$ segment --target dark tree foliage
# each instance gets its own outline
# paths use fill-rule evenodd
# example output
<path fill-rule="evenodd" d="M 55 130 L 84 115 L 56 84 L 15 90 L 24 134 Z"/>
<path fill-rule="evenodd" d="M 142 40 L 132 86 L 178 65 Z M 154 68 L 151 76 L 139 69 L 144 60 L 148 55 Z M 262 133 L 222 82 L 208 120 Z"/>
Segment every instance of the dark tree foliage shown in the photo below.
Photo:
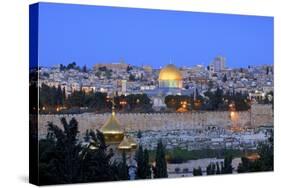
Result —
<path fill-rule="evenodd" d="M 111 103 L 107 97 L 107 93 L 97 92 L 92 91 L 87 93 L 81 90 L 77 91 L 73 91 L 66 99 L 66 92 L 64 88 L 62 90 L 60 86 L 58 88 L 52 87 L 42 84 L 42 87 L 40 89 L 40 108 L 44 107 L 46 108 L 45 113 L 50 112 L 55 113 L 58 106 L 63 106 L 67 107 L 68 111 L 61 111 L 66 112 L 70 111 L 75 108 L 80 109 L 80 107 L 88 107 L 89 111 L 100 112 L 107 112 L 111 111 Z M 145 94 L 131 94 L 126 96 L 123 95 L 114 97 L 114 100 L 116 105 L 116 109 L 122 111 L 136 112 L 145 113 L 152 112 L 152 104 L 150 98 Z M 125 106 L 120 103 L 121 101 L 125 101 L 126 105 Z"/>
<path fill-rule="evenodd" d="M 224 82 L 228 81 L 227 80 L 227 77 L 225 73 L 222 80 Z"/>
<path fill-rule="evenodd" d="M 76 137 L 78 133 L 78 122 L 73 118 L 68 124 L 65 119 L 66 118 L 62 118 L 61 122 L 64 128 L 64 131 L 57 126 L 51 123 L 48 124 L 49 133 L 46 140 L 41 140 L 39 144 L 39 180 L 40 184 L 53 184 L 79 182 L 79 178 L 81 170 L 79 153 L 82 148 L 77 142 Z"/>
<path fill-rule="evenodd" d="M 165 148 L 161 140 L 160 140 L 157 145 L 156 155 L 155 164 L 156 162 L 155 167 L 153 167 L 154 178 L 163 178 L 168 177 L 167 168 L 167 164 L 165 156 Z"/>
<path fill-rule="evenodd" d="M 102 71 L 97 71 L 95 74 L 96 77 L 100 78 L 102 73 L 100 72 Z"/>
<path fill-rule="evenodd" d="M 212 175 L 216 174 L 216 164 L 214 163 L 210 163 L 207 167 L 206 169 L 207 175 Z"/>
<path fill-rule="evenodd" d="M 122 154 L 122 161 L 123 162 L 119 163 L 118 167 L 119 171 L 119 179 L 122 180 L 128 180 L 129 178 L 129 169 L 127 165 L 126 154 L 124 151 Z"/>
<path fill-rule="evenodd" d="M 80 67 L 76 65 L 76 62 L 71 62 L 73 63 L 70 63 L 67 65 L 66 66 L 62 64 L 61 63 L 59 69 L 60 67 L 60 71 L 68 70 L 73 69 L 79 70 L 80 72 Z"/>
<path fill-rule="evenodd" d="M 66 106 L 68 107 L 72 106 L 70 107 L 84 107 L 85 102 L 86 98 L 86 95 L 84 91 L 74 91 L 68 98 L 66 102 Z"/>
<path fill-rule="evenodd" d="M 103 67 L 99 67 L 98 70 L 103 72 L 106 71 L 107 71 L 107 67 L 105 66 L 101 66 Z"/>
<path fill-rule="evenodd" d="M 93 150 L 89 147 L 82 147 L 80 143 L 77 139 L 78 129 L 78 123 L 74 118 L 67 122 L 65 118 L 61 118 L 61 122 L 64 128 L 62 129 L 52 123 L 48 123 L 48 134 L 46 138 L 39 141 L 39 181 L 40 185 L 56 184 L 75 183 L 88 182 L 109 181 L 120 180 L 122 176 L 118 170 L 118 163 L 111 164 L 110 160 L 114 153 L 107 151 L 107 146 L 106 146 L 103 134 L 100 132 L 89 131 L 85 137 L 85 140 L 90 140 L 92 144 L 97 148 Z"/>
<path fill-rule="evenodd" d="M 193 176 L 202 176 L 203 175 L 201 167 L 200 166 L 197 168 L 193 168 Z"/>
<path fill-rule="evenodd" d="M 273 132 L 271 132 L 271 136 L 269 138 L 267 143 L 263 143 L 259 144 L 258 149 L 258 154 L 260 157 L 259 159 L 252 161 L 245 157 L 243 157 L 241 158 L 242 162 L 239 164 L 238 169 L 238 173 L 256 172 L 267 171 L 273 171 L 274 167 L 273 146 Z"/>
<path fill-rule="evenodd" d="M 194 100 L 194 95 L 197 97 L 195 98 L 201 102 L 203 101 L 203 99 L 199 94 L 197 88 L 192 96 L 182 95 L 169 95 L 165 97 L 165 103 L 167 107 L 173 110 L 176 110 L 182 107 L 182 102 L 186 102 L 187 107 L 186 105 L 187 110 L 199 110 L 201 108 L 201 104 L 199 107 L 195 107 Z"/>
<path fill-rule="evenodd" d="M 272 131 L 267 143 L 261 143 L 258 148 L 258 153 L 260 157 L 261 158 L 257 161 L 259 162 L 261 166 L 261 170 L 264 171 L 273 171 L 274 161 L 274 150 L 273 135 L 273 131 Z"/>
<path fill-rule="evenodd" d="M 206 167 L 206 171 L 207 175 L 212 175 L 212 173 L 211 168 L 213 163 L 211 163 Z"/>
<path fill-rule="evenodd" d="M 107 101 L 107 95 L 106 93 L 96 92 L 92 92 L 86 93 L 83 91 L 75 91 L 67 98 L 66 102 L 66 106 L 69 108 L 80 107 L 87 107 L 91 109 L 96 112 L 101 112 L 110 111 L 110 103 L 111 102 Z"/>
<path fill-rule="evenodd" d="M 243 173 L 250 172 L 253 168 L 253 162 L 251 162 L 248 158 L 244 157 L 241 158 L 241 163 L 239 163 L 237 170 L 238 173 Z"/>
<path fill-rule="evenodd" d="M 137 138 L 140 139 L 142 137 L 142 133 L 141 130 L 138 130 L 137 134 Z"/>
<path fill-rule="evenodd" d="M 224 159 L 223 166 L 222 164 L 221 170 L 221 174 L 232 174 L 233 170 L 232 163 L 232 156 L 226 156 Z"/>
<path fill-rule="evenodd" d="M 137 162 L 137 171 L 136 175 L 137 179 L 145 179 L 145 174 L 143 166 L 144 168 L 144 158 L 143 149 L 141 145 L 138 148 L 137 153 L 136 151 L 136 156 L 135 158 Z"/>
<path fill-rule="evenodd" d="M 113 155 L 114 155 L 112 151 L 108 151 L 107 148 L 103 134 L 99 131 L 97 129 L 96 133 L 90 129 L 89 133 L 91 142 L 91 144 L 98 148 L 94 150 L 93 150 L 89 147 L 83 150 L 82 156 L 83 156 L 82 164 L 83 182 L 94 182 L 107 181 L 122 180 L 124 176 L 121 174 L 120 167 L 121 166 L 123 161 L 120 163 L 115 162 L 111 163 L 110 161 Z"/>
<path fill-rule="evenodd" d="M 204 104 L 202 108 L 204 110 L 228 110 L 229 108 L 229 104 L 234 103 L 235 105 L 235 110 L 240 111 L 244 111 L 249 109 L 250 108 L 248 98 L 248 96 L 239 92 L 235 93 L 228 93 L 230 92 L 223 93 L 223 90 L 219 88 L 217 88 L 215 92 L 212 92 L 209 90 L 203 94 L 207 97 L 207 100 L 204 101 Z"/>
<path fill-rule="evenodd" d="M 85 64 L 82 68 L 82 72 L 87 73 L 88 71 L 87 66 Z"/>
<path fill-rule="evenodd" d="M 126 71 L 129 72 L 130 72 L 131 69 L 132 71 L 133 67 L 131 66 L 127 66 L 127 67 Z"/>
<path fill-rule="evenodd" d="M 215 92 L 215 99 L 216 100 L 212 101 L 214 106 L 215 106 L 216 110 L 217 109 L 223 104 L 223 90 L 219 88 L 217 88 L 217 90 Z"/>
<path fill-rule="evenodd" d="M 208 88 L 211 89 L 214 87 L 214 82 L 211 80 L 209 80 L 208 83 Z"/>
<path fill-rule="evenodd" d="M 135 156 L 137 163 L 137 179 L 150 179 L 151 177 L 151 167 L 149 163 L 149 154 L 146 148 L 144 151 L 141 145 L 140 145 L 136 153 L 136 158 Z"/>
<path fill-rule="evenodd" d="M 147 149 L 145 149 L 144 152 L 144 168 L 145 178 L 147 179 L 151 179 L 151 165 L 149 163 L 149 153 Z"/>
<path fill-rule="evenodd" d="M 73 62 L 67 65 L 67 69 L 74 69 L 76 66 L 76 62 Z"/>
<path fill-rule="evenodd" d="M 125 99 L 127 102 L 127 111 L 140 112 L 142 113 L 143 112 L 145 113 L 153 111 L 152 110 L 152 104 L 150 98 L 146 95 L 148 94 L 130 94 L 125 97 Z M 120 110 L 120 104 L 117 104 L 117 106 Z M 122 97 L 121 95 L 120 97 Z"/>
<path fill-rule="evenodd" d="M 39 96 L 40 94 L 39 101 L 39 105 L 40 109 L 43 107 L 52 107 L 56 108 L 57 106 L 61 106 L 64 104 L 65 100 L 65 91 L 59 86 L 58 88 L 54 87 L 50 87 L 46 85 L 43 83 L 41 87 L 39 89 Z"/>
<path fill-rule="evenodd" d="M 104 93 L 98 92 L 94 92 L 96 93 L 92 93 L 88 96 L 87 97 L 85 103 L 86 101 L 86 105 L 88 105 L 88 107 L 95 109 L 97 111 L 102 111 L 104 109 L 108 109 L 107 95 Z"/>
<path fill-rule="evenodd" d="M 132 74 L 130 74 L 129 77 L 129 81 L 136 81 L 136 77 Z"/>

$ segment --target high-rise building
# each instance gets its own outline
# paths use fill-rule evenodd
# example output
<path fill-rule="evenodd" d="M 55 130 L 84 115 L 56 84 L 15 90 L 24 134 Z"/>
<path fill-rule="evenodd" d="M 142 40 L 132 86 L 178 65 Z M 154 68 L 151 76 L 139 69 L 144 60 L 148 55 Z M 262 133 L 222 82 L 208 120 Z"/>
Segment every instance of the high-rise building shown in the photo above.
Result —
<path fill-rule="evenodd" d="M 221 56 L 216 56 L 218 57 L 215 57 L 213 61 L 210 65 L 210 71 L 213 72 L 220 72 L 225 69 L 226 60 L 225 58 Z"/>

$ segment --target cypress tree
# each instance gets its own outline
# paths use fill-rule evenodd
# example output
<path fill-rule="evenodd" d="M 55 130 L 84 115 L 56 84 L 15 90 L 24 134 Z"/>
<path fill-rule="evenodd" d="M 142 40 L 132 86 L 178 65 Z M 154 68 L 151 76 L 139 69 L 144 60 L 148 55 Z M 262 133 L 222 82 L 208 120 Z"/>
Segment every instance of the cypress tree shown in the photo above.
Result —
<path fill-rule="evenodd" d="M 128 180 L 129 178 L 128 168 L 126 160 L 126 154 L 124 151 L 122 154 L 122 161 L 119 165 L 119 171 L 120 169 L 119 174 L 120 181 L 121 180 Z"/>
<path fill-rule="evenodd" d="M 144 169 L 145 177 L 146 179 L 150 179 L 151 177 L 151 167 L 149 163 L 149 154 L 147 149 L 145 149 L 144 152 L 144 158 L 143 156 L 144 162 Z"/>
<path fill-rule="evenodd" d="M 211 166 L 211 174 L 214 175 L 216 171 L 216 167 L 215 163 L 212 163 Z"/>
<path fill-rule="evenodd" d="M 140 145 L 136 153 L 137 169 L 137 171 L 136 175 L 137 179 L 145 179 L 144 164 L 144 155 L 142 146 Z"/>
<path fill-rule="evenodd" d="M 157 145 L 156 156 L 156 160 L 155 158 L 156 164 L 154 168 L 154 178 L 163 178 L 168 177 L 167 169 L 167 165 L 165 157 L 165 148 L 161 140 L 160 140 Z"/>
<path fill-rule="evenodd" d="M 149 154 L 147 149 L 143 150 L 142 146 L 139 146 L 139 148 L 136 154 L 136 159 L 138 168 L 137 169 L 137 178 L 140 179 L 150 179 L 151 177 L 151 167 L 149 163 Z"/>
<path fill-rule="evenodd" d="M 216 174 L 221 174 L 219 163 L 220 162 L 216 162 Z"/>
<path fill-rule="evenodd" d="M 226 156 L 224 159 L 224 164 L 221 171 L 222 174 L 231 174 L 233 169 L 232 164 L 232 156 Z"/>
<path fill-rule="evenodd" d="M 225 73 L 222 80 L 224 82 L 228 81 L 227 80 L 227 77 Z"/>
<path fill-rule="evenodd" d="M 200 166 L 196 169 L 195 167 L 193 170 L 193 176 L 202 176 L 202 170 Z"/>
<path fill-rule="evenodd" d="M 211 163 L 207 166 L 206 171 L 207 175 L 211 175 Z"/>

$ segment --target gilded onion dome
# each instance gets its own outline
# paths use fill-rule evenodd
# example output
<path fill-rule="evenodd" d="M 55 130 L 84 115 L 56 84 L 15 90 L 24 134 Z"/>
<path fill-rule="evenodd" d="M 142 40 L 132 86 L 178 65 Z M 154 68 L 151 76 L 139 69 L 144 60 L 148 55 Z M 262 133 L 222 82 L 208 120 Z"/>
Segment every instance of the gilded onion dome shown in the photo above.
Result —
<path fill-rule="evenodd" d="M 136 149 L 137 147 L 137 142 L 131 137 L 129 137 L 127 138 L 131 145 L 132 149 Z"/>
<path fill-rule="evenodd" d="M 125 150 L 123 151 L 130 150 L 132 149 L 132 145 L 128 138 L 126 137 L 128 136 L 124 136 L 123 140 L 122 141 L 118 146 L 119 151 L 120 150 Z"/>
<path fill-rule="evenodd" d="M 117 119 L 116 118 L 115 114 L 114 107 L 112 109 L 112 113 L 110 117 L 109 117 L 105 123 L 101 128 L 100 130 L 104 135 L 106 143 L 120 143 L 122 140 L 124 136 L 124 131 L 122 131 L 121 126 Z"/>

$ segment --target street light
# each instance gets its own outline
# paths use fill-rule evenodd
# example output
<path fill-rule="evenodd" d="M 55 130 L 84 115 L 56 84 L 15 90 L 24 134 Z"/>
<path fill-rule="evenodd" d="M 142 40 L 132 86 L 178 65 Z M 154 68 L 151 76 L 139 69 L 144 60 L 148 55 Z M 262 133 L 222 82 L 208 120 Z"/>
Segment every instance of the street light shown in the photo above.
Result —
<path fill-rule="evenodd" d="M 182 108 L 186 108 L 187 106 L 187 102 L 185 101 L 181 101 L 181 104 Z"/>

